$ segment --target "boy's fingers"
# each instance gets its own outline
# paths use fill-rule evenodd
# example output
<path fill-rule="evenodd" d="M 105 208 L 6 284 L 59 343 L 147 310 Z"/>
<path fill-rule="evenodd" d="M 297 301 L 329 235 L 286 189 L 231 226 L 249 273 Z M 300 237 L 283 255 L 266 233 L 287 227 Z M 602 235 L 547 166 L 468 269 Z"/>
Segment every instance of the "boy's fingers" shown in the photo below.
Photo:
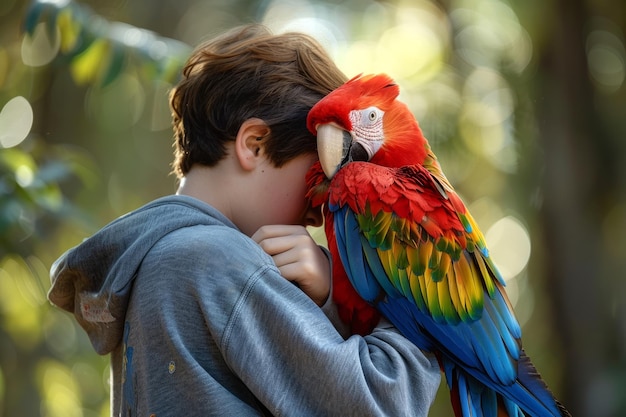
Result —
<path fill-rule="evenodd" d="M 290 234 L 290 235 L 266 238 L 258 241 L 257 242 L 265 252 L 273 256 L 278 254 L 296 249 L 301 251 L 306 250 L 312 245 L 309 235 L 296 235 Z"/>
<path fill-rule="evenodd" d="M 297 264 L 299 260 L 296 253 L 293 251 L 283 251 L 273 255 L 271 255 L 277 267 L 281 268 L 284 266 L 291 264 Z"/>
<path fill-rule="evenodd" d="M 308 234 L 305 227 L 298 225 L 267 225 L 260 228 L 252 235 L 252 239 L 256 242 L 259 243 L 264 240 L 272 238 L 285 236 L 296 235 L 303 235 Z"/>
<path fill-rule="evenodd" d="M 288 238 L 284 238 L 267 238 L 257 242 L 266 253 L 273 256 L 287 251 L 293 247 L 292 239 Z"/>

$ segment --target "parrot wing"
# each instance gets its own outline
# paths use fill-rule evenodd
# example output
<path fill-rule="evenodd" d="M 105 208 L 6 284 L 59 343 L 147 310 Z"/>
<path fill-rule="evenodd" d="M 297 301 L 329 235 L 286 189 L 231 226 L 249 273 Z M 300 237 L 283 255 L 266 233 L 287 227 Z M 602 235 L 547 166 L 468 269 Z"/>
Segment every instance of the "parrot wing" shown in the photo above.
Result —
<path fill-rule="evenodd" d="M 489 256 L 484 239 L 468 211 L 444 178 L 433 176 L 424 166 L 418 165 L 390 168 L 364 162 L 353 162 L 343 167 L 333 178 L 328 189 L 328 209 L 332 214 L 334 235 L 341 262 L 352 285 L 359 295 L 385 315 L 403 334 L 420 348 L 441 353 L 444 370 L 452 389 L 451 377 L 460 368 L 472 379 L 460 388 L 465 391 L 482 384 L 506 397 L 505 406 L 515 410 L 509 400 L 513 400 L 537 415 L 560 415 L 560 408 L 521 348 L 521 330 L 504 290 L 504 282 Z"/>
<path fill-rule="evenodd" d="M 418 319 L 420 328 L 416 329 L 419 335 L 424 330 L 437 338 L 433 343 L 442 343 L 437 348 L 448 349 L 468 366 L 484 370 L 493 379 L 509 383 L 515 379 L 514 362 L 519 358 L 521 331 L 503 290 L 504 285 L 486 250 L 484 240 L 460 200 L 454 204 L 450 197 L 424 167 L 416 165 L 394 169 L 356 161 L 343 167 L 330 184 L 329 208 L 334 214 L 334 226 L 340 256 L 348 277 L 360 296 L 370 303 L 384 302 L 394 308 L 391 300 L 402 298 L 411 302 L 410 319 Z M 406 315 L 406 310 L 393 313 Z M 464 212 L 457 211 L 461 206 Z"/>

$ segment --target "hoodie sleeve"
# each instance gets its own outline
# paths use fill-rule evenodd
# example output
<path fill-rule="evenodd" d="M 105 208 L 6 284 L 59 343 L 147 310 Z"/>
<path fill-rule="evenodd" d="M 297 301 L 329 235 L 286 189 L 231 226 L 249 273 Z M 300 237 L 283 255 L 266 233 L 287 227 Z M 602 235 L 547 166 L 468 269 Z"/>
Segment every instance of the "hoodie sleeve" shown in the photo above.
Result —
<path fill-rule="evenodd" d="M 425 354 L 406 339 L 388 322 L 382 321 L 372 334 L 365 337 L 353 336 L 346 340 L 340 335 L 320 309 L 301 291 L 282 277 L 269 258 L 257 248 L 249 247 L 251 260 L 256 256 L 268 259 L 246 279 L 233 303 L 219 342 L 221 350 L 227 363 L 258 399 L 275 415 L 360 415 L 426 416 L 440 383 L 440 371 L 434 356 Z M 210 304 L 210 294 L 201 298 Z"/>

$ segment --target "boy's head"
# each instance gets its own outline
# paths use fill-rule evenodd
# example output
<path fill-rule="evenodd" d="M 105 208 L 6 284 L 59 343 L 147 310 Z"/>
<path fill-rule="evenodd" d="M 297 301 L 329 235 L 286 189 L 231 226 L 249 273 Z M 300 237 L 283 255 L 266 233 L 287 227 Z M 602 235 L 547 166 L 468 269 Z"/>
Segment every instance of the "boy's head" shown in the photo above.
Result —
<path fill-rule="evenodd" d="M 226 152 L 225 144 L 229 141 L 234 141 L 243 122 L 252 118 L 262 119 L 269 128 L 269 133 L 264 140 L 265 151 L 273 164 L 279 167 L 296 156 L 316 151 L 316 142 L 306 127 L 306 116 L 311 107 L 324 96 L 345 82 L 346 78 L 319 44 L 309 36 L 298 33 L 289 33 L 274 35 L 262 25 L 248 25 L 230 31 L 217 38 L 202 44 L 192 54 L 183 71 L 183 78 L 170 94 L 175 140 L 174 172 L 180 178 L 186 175 L 194 163 L 212 167 L 223 158 Z"/>

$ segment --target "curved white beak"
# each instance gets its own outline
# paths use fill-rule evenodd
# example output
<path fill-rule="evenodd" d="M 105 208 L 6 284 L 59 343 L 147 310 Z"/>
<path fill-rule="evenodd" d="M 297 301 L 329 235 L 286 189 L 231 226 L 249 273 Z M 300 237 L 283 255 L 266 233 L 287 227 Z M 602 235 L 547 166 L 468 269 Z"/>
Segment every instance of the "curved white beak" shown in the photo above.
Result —
<path fill-rule="evenodd" d="M 320 163 L 325 174 L 330 179 L 334 176 L 341 166 L 349 151 L 352 139 L 350 133 L 334 124 L 317 125 L 317 144 Z"/>

